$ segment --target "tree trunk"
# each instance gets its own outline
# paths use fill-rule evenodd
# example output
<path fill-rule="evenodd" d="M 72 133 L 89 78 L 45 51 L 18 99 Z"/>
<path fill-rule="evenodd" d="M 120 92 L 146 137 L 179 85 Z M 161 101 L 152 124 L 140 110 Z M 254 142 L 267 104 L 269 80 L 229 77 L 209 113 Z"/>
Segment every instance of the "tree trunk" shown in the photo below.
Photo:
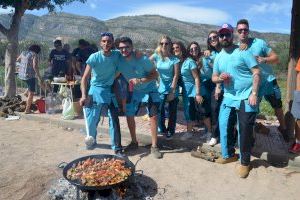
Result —
<path fill-rule="evenodd" d="M 291 27 L 290 44 L 290 59 L 288 67 L 287 89 L 286 100 L 286 113 L 285 117 L 287 124 L 288 131 L 293 134 L 294 128 L 294 119 L 291 113 L 290 113 L 293 100 L 293 93 L 295 89 L 296 83 L 296 73 L 295 69 L 296 63 L 300 55 L 300 36 L 299 38 L 300 32 L 300 1 L 296 0 L 293 0 L 292 15 Z"/>
<path fill-rule="evenodd" d="M 10 34 L 10 36 L 8 38 L 8 44 L 6 49 L 5 58 L 5 97 L 11 97 L 16 95 L 16 90 L 15 71 L 15 65 L 17 57 L 18 47 L 18 30 L 15 31 L 17 32 Z"/>

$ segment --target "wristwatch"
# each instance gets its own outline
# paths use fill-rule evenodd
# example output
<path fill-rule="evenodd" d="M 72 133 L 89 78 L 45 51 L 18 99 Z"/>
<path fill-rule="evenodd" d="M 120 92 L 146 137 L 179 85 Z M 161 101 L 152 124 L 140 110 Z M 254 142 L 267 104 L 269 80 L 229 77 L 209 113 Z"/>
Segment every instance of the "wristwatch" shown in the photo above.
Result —
<path fill-rule="evenodd" d="M 253 95 L 257 96 L 257 93 L 256 92 L 252 92 Z"/>

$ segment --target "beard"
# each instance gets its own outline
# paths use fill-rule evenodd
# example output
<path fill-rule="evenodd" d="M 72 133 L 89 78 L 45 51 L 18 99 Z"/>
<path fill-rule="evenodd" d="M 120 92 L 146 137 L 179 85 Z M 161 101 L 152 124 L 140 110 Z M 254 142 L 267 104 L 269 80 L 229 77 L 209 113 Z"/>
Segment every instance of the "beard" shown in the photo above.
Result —
<path fill-rule="evenodd" d="M 233 43 L 233 41 L 231 40 L 223 40 L 225 41 L 221 41 L 220 44 L 222 48 L 226 48 L 230 47 Z"/>

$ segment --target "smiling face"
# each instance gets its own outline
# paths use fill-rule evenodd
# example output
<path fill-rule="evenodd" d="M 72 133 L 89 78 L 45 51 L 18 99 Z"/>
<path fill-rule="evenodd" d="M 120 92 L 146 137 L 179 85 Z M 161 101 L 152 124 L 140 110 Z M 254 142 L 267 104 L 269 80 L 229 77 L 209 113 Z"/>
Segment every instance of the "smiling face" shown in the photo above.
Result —
<path fill-rule="evenodd" d="M 189 51 L 190 55 L 196 58 L 197 58 L 200 53 L 201 53 L 200 50 L 199 46 L 195 44 L 192 44 L 189 49 Z"/>
<path fill-rule="evenodd" d="M 119 45 L 119 49 L 122 55 L 122 56 L 127 57 L 129 57 L 131 54 L 133 50 L 133 49 L 132 45 L 127 42 L 120 42 Z"/>
<path fill-rule="evenodd" d="M 177 44 L 173 44 L 173 52 L 175 56 L 180 57 L 181 57 L 182 53 L 180 46 Z"/>
<path fill-rule="evenodd" d="M 208 37 L 209 43 L 211 46 L 216 48 L 219 44 L 219 38 L 217 34 L 218 33 L 211 33 L 211 35 L 210 33 Z"/>
<path fill-rule="evenodd" d="M 167 53 L 170 52 L 171 48 L 171 41 L 169 41 L 169 40 L 165 38 L 160 41 L 161 50 L 163 53 Z"/>
<path fill-rule="evenodd" d="M 111 50 L 113 43 L 113 39 L 111 37 L 107 36 L 103 36 L 102 38 L 101 36 L 100 45 L 102 49 L 105 53 L 109 52 Z"/>

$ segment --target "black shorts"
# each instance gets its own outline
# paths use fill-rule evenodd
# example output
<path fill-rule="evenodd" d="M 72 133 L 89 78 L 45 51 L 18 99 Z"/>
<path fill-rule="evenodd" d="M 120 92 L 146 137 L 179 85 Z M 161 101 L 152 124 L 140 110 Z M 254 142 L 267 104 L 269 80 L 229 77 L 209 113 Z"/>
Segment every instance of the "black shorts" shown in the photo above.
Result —
<path fill-rule="evenodd" d="M 36 79 L 35 78 L 31 78 L 31 79 L 24 80 L 24 82 L 26 82 L 28 90 L 31 92 L 35 92 Z"/>
<path fill-rule="evenodd" d="M 269 102 L 273 109 L 283 108 L 282 107 L 281 92 L 276 80 L 276 79 L 272 82 L 273 84 L 273 93 L 268 95 L 265 95 L 264 98 Z"/>
<path fill-rule="evenodd" d="M 207 96 L 203 96 L 203 103 L 201 104 L 196 103 L 195 106 L 197 112 L 199 117 L 201 118 L 203 117 L 207 118 L 211 117 L 211 98 L 210 98 Z"/>

